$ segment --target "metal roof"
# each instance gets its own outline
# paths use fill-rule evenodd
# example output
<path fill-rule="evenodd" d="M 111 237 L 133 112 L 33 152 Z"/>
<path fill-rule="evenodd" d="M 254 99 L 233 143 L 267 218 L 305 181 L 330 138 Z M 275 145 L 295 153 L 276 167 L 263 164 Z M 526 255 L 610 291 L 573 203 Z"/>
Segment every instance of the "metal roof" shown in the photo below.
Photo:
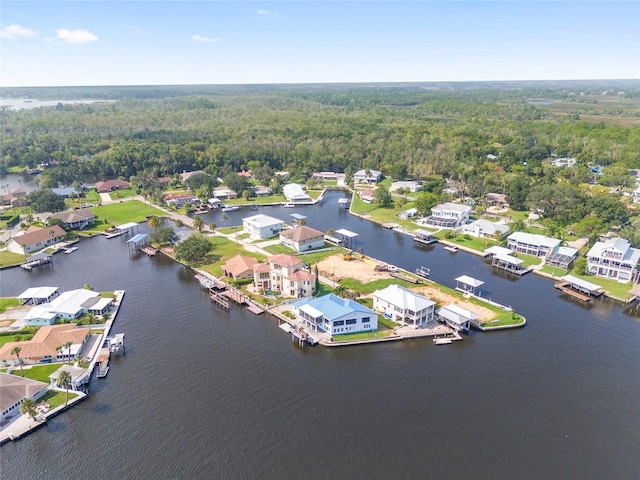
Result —
<path fill-rule="evenodd" d="M 138 226 L 138 223 L 136 222 L 130 222 L 114 227 L 118 230 L 128 230 L 137 226 Z"/>
<path fill-rule="evenodd" d="M 358 235 L 357 233 L 350 231 L 346 229 L 340 229 L 338 230 L 337 230 L 333 233 L 340 235 L 344 237 L 351 238 L 357 237 Z"/>
<path fill-rule="evenodd" d="M 600 286 L 587 281 L 576 277 L 571 275 L 566 275 L 560 278 L 571 283 L 572 284 L 589 291 L 596 291 L 600 289 Z"/>
<path fill-rule="evenodd" d="M 137 244 L 145 240 L 148 236 L 147 234 L 137 234 L 129 240 L 128 239 L 127 243 L 132 243 Z"/>
<path fill-rule="evenodd" d="M 475 288 L 480 286 L 484 284 L 485 282 L 479 280 L 472 277 L 466 275 L 462 275 L 462 276 L 456 278 L 455 280 Z"/>

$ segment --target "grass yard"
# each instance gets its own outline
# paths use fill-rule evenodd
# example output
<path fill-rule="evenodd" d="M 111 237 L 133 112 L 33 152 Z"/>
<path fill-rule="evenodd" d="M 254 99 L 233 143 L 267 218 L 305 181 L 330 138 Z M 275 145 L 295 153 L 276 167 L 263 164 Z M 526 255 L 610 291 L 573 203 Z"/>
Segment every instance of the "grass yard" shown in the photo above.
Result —
<path fill-rule="evenodd" d="M 130 198 L 136 195 L 134 191 L 130 189 L 123 189 L 119 190 L 116 190 L 110 193 L 109 195 L 112 200 L 114 200 Z"/>
<path fill-rule="evenodd" d="M 385 329 L 372 332 L 366 332 L 347 334 L 339 334 L 333 336 L 334 342 L 345 342 L 374 339 L 388 337 L 394 332 L 391 330 Z"/>
<path fill-rule="evenodd" d="M 518 325 L 523 322 L 523 318 L 519 315 L 512 312 L 504 311 L 498 314 L 495 318 L 483 324 L 486 329 L 505 326 L 514 325 Z"/>
<path fill-rule="evenodd" d="M 0 336 L 0 347 L 4 346 L 6 343 L 18 341 L 22 341 L 31 340 L 35 334 L 33 333 L 31 334 L 22 334 L 8 335 L 4 335 Z M 19 337 L 19 340 L 17 340 L 17 337 Z"/>
<path fill-rule="evenodd" d="M 630 283 L 621 283 L 615 280 L 600 277 L 592 275 L 586 275 L 582 273 L 577 273 L 574 268 L 570 273 L 572 275 L 599 286 L 611 295 L 617 298 L 624 300 L 630 299 L 632 295 L 627 292 L 633 287 Z"/>
<path fill-rule="evenodd" d="M 364 202 L 360 199 L 359 195 L 355 194 L 352 199 L 351 212 L 358 214 L 366 214 L 370 215 L 372 220 L 382 223 L 396 223 L 409 230 L 414 230 L 421 227 L 413 223 L 413 220 L 404 220 L 397 217 L 400 212 L 413 208 L 413 202 L 408 202 L 400 208 L 396 207 L 386 208 L 381 208 L 377 205 Z"/>
<path fill-rule="evenodd" d="M 369 294 L 377 290 L 383 289 L 392 284 L 397 284 L 404 287 L 411 288 L 417 285 L 395 278 L 390 278 L 377 280 L 367 283 L 363 283 L 353 279 L 345 278 L 341 280 L 340 284 L 352 291 L 362 294 Z"/>
<path fill-rule="evenodd" d="M 50 375 L 60 368 L 64 364 L 58 363 L 53 363 L 51 364 L 36 365 L 28 366 L 24 366 L 24 377 L 27 378 L 47 383 L 50 383 L 49 376 Z M 12 374 L 17 376 L 21 376 L 21 371 L 19 367 L 13 369 Z"/>
<path fill-rule="evenodd" d="M 238 254 L 255 258 L 262 262 L 267 259 L 262 255 L 244 250 L 243 246 L 223 237 L 208 237 L 209 242 L 213 245 L 210 255 L 214 258 L 213 262 L 200 266 L 200 268 L 215 276 L 219 276 L 222 275 L 221 267 L 225 264 L 227 260 Z"/>
<path fill-rule="evenodd" d="M 570 271 L 562 269 L 558 267 L 553 267 L 548 265 L 544 265 L 540 271 L 547 274 L 552 275 L 556 277 L 561 277 L 567 274 Z"/>
<path fill-rule="evenodd" d="M 333 247 L 326 250 L 318 251 L 311 251 L 295 255 L 306 263 L 313 266 L 315 264 L 330 256 L 336 254 L 337 248 Z"/>
<path fill-rule="evenodd" d="M 4 313 L 8 308 L 17 306 L 19 305 L 19 301 L 17 298 L 13 297 L 1 297 L 0 300 L 0 313 Z"/>
<path fill-rule="evenodd" d="M 522 260 L 523 260 L 523 262 L 522 266 L 529 267 L 533 265 L 538 265 L 542 262 L 542 258 L 517 252 L 512 255 L 513 256 Z"/>
<path fill-rule="evenodd" d="M 50 408 L 53 409 L 62 405 L 66 403 L 67 396 L 67 392 L 65 391 L 62 392 L 54 390 L 50 390 L 44 394 L 37 402 L 43 401 L 49 404 Z M 75 392 L 69 391 L 68 396 L 69 401 L 78 396 Z"/>
<path fill-rule="evenodd" d="M 136 200 L 110 204 L 91 208 L 91 211 L 101 220 L 120 225 L 130 222 L 142 222 L 146 221 L 147 217 L 153 215 L 162 216 L 166 215 L 163 211 Z"/>
<path fill-rule="evenodd" d="M 16 253 L 7 251 L 2 251 L 0 254 L 0 268 L 8 267 L 13 266 L 19 265 L 25 262 L 25 256 L 21 254 Z"/>
<path fill-rule="evenodd" d="M 442 230 L 433 235 L 437 238 L 481 252 L 490 247 L 498 244 L 500 242 L 484 238 L 477 238 L 469 235 L 470 238 L 466 238 L 467 236 L 460 234 L 453 238 L 447 238 L 448 230 Z"/>

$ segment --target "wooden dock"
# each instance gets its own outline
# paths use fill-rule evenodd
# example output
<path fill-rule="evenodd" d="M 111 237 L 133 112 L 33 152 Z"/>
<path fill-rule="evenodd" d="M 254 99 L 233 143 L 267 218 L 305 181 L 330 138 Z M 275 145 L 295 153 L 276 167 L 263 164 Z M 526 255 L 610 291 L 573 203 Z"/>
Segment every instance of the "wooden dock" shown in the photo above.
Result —
<path fill-rule="evenodd" d="M 101 233 L 108 239 L 111 239 L 125 234 L 126 232 L 126 230 L 117 230 L 119 231 L 111 232 L 109 232 L 107 231 Z"/>
<path fill-rule="evenodd" d="M 219 306 L 227 310 L 230 310 L 230 306 L 229 302 L 227 298 L 221 294 L 212 290 L 211 289 L 209 295 L 212 301 Z"/>
<path fill-rule="evenodd" d="M 555 288 L 569 295 L 586 302 L 591 300 L 591 296 L 585 295 L 574 290 L 570 286 L 570 282 L 566 281 L 555 283 L 554 288 Z"/>
<path fill-rule="evenodd" d="M 140 250 L 148 256 L 154 256 L 157 254 L 158 250 L 158 249 L 152 246 L 148 245 L 143 247 Z"/>

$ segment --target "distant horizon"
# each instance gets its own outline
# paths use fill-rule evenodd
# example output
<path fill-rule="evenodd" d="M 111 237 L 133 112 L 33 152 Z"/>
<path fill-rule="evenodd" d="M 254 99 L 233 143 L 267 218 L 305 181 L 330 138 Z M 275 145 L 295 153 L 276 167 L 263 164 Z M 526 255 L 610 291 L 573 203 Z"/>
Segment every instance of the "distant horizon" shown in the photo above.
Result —
<path fill-rule="evenodd" d="M 527 83 L 532 84 L 555 83 L 592 83 L 596 84 L 610 82 L 637 82 L 640 89 L 640 78 L 587 78 L 577 79 L 548 79 L 526 80 L 449 80 L 427 81 L 365 81 L 343 82 L 305 82 L 289 83 L 283 82 L 275 83 L 179 83 L 157 84 L 117 84 L 73 85 L 28 85 L 22 86 L 6 85 L 0 85 L 0 89 L 11 89 L 52 88 L 84 88 L 161 87 L 172 87 L 241 86 L 303 86 L 308 85 L 312 86 L 371 85 L 392 85 L 465 84 L 503 84 Z"/>
<path fill-rule="evenodd" d="M 23 2 L 8 0 L 3 3 L 0 31 L 0 85 L 7 88 L 192 85 L 287 85 L 316 84 L 571 81 L 640 78 L 640 2 L 575 0 L 523 1 L 286 1 L 263 2 L 247 1 L 105 1 L 77 2 L 61 0 Z"/>

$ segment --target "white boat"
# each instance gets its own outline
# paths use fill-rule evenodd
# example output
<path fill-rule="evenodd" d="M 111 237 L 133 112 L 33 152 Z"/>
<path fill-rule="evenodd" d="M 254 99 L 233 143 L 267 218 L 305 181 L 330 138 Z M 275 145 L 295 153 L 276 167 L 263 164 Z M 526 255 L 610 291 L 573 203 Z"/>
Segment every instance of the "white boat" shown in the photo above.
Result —
<path fill-rule="evenodd" d="M 450 344 L 452 343 L 452 339 L 448 338 L 434 338 L 433 341 L 436 345 L 441 345 Z"/>
<path fill-rule="evenodd" d="M 226 205 L 228 206 L 223 206 L 223 208 L 221 209 L 223 212 L 227 212 L 239 210 L 240 207 L 235 205 Z"/>
<path fill-rule="evenodd" d="M 294 208 L 297 206 L 293 203 L 286 203 L 282 206 L 285 208 Z"/>
<path fill-rule="evenodd" d="M 450 252 L 455 253 L 458 251 L 457 247 L 453 246 L 445 246 L 444 249 Z"/>
<path fill-rule="evenodd" d="M 65 254 L 69 254 L 74 252 L 79 249 L 77 248 L 79 247 L 72 247 L 65 249 Z"/>

